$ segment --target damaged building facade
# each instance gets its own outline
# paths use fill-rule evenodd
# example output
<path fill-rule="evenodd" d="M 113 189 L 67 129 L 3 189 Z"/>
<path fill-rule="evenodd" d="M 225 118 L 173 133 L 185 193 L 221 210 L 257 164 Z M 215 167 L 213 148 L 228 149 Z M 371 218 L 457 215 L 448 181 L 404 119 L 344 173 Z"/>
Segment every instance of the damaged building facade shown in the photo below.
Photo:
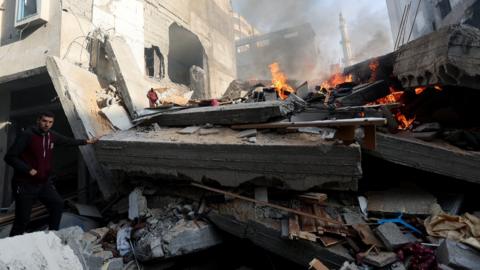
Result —
<path fill-rule="evenodd" d="M 389 15 L 392 34 L 396 47 L 435 31 L 445 26 L 456 23 L 461 23 L 473 26 L 478 28 L 480 25 L 480 1 L 474 0 L 429 0 L 425 1 L 419 0 L 403 0 L 399 1 L 395 0 L 386 0 Z"/>
<path fill-rule="evenodd" d="M 102 85 L 95 85 L 101 88 L 116 80 L 113 66 L 105 51 L 103 41 L 108 38 L 113 40 L 120 39 L 126 44 L 132 56 L 132 64 L 152 86 L 172 85 L 193 88 L 192 81 L 201 86 L 196 88 L 193 96 L 202 97 L 220 96 L 235 76 L 236 70 L 234 40 L 231 4 L 228 0 L 205 1 L 70 1 L 27 0 L 5 1 L 0 2 L 0 58 L 3 64 L 0 73 L 0 156 L 4 156 L 16 133 L 34 122 L 35 114 L 45 110 L 52 110 L 58 115 L 55 129 L 67 135 L 82 137 L 103 135 L 73 126 L 67 120 L 68 109 L 59 102 L 59 94 L 47 69 L 46 58 L 52 56 L 82 69 L 94 71 L 102 81 Z M 78 153 L 67 149 L 55 163 L 74 178 L 87 174 L 85 166 Z M 3 205 L 10 202 L 9 180 L 13 172 L 2 162 L 0 168 L 1 188 L 3 192 Z M 97 123 L 106 134 L 111 130 L 105 120 L 100 119 Z M 81 149 L 84 158 L 93 157 L 93 149 Z M 86 188 L 88 180 L 79 180 L 79 188 Z M 91 172 L 102 169 L 88 167 L 93 178 L 101 176 Z M 138 94 L 145 96 L 148 88 Z M 149 103 L 145 97 L 145 108 Z"/>
<path fill-rule="evenodd" d="M 310 24 L 304 24 L 298 26 L 261 35 L 256 35 L 240 39 L 236 41 L 237 70 L 237 78 L 245 80 L 269 80 L 271 76 L 269 67 L 272 63 L 277 62 L 285 73 L 290 75 L 291 79 L 302 79 L 303 75 L 307 74 L 314 70 L 318 59 L 319 52 L 317 45 L 315 32 Z"/>

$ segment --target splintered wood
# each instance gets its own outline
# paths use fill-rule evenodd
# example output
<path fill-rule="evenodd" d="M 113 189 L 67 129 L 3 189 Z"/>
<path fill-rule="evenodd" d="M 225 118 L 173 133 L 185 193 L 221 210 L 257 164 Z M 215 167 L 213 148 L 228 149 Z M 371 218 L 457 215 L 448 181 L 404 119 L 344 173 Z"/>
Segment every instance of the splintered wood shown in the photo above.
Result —
<path fill-rule="evenodd" d="M 299 196 L 302 203 L 298 208 L 303 212 L 314 216 L 321 217 L 321 219 L 314 218 L 307 216 L 300 216 L 293 214 L 289 216 L 289 230 L 288 235 L 291 240 L 300 239 L 307 240 L 313 242 L 321 242 L 325 247 L 329 247 L 344 241 L 346 237 L 350 236 L 354 233 L 344 225 L 339 215 L 337 219 L 332 218 L 327 212 L 323 204 L 327 198 L 327 194 L 315 193 L 307 193 Z"/>

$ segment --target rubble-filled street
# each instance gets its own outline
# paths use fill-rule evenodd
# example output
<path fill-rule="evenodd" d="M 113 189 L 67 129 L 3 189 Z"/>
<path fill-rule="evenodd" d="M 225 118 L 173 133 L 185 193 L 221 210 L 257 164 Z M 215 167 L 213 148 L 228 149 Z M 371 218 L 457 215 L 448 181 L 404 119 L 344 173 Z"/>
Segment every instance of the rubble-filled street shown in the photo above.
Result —
<path fill-rule="evenodd" d="M 0 155 L 0 269 L 203 270 L 309 269 L 316 270 L 425 270 L 480 269 L 480 119 L 480 0 L 297 1 L 293 0 L 129 1 L 89 1 L 0 0 Z"/>

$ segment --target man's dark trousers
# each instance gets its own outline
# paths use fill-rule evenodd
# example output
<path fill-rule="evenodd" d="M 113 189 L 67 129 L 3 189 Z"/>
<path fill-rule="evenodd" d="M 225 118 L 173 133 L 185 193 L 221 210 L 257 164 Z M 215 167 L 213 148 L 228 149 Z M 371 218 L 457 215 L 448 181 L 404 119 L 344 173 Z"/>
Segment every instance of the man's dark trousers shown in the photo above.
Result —
<path fill-rule="evenodd" d="M 15 220 L 10 235 L 11 236 L 19 235 L 24 233 L 29 222 L 32 208 L 32 205 L 38 200 L 45 205 L 49 213 L 49 230 L 58 230 L 62 214 L 64 204 L 62 199 L 51 182 L 49 181 L 46 183 L 39 184 L 33 183 L 13 183 L 13 189 L 15 201 Z"/>

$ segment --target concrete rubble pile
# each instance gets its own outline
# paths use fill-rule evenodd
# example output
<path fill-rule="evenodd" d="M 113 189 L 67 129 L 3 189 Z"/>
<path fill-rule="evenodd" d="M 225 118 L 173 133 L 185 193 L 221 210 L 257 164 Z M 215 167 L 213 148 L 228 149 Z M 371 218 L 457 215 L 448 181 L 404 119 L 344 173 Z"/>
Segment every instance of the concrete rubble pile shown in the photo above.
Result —
<path fill-rule="evenodd" d="M 59 233 L 59 237 L 70 246 L 85 269 L 121 269 L 126 265 L 171 258 L 210 248 L 222 242 L 218 229 L 244 239 L 301 265 L 319 269 L 476 269 L 480 260 L 480 217 L 463 211 L 462 198 L 447 200 L 415 186 L 380 189 L 361 188 L 358 181 L 363 177 L 362 159 L 366 156 L 477 184 L 480 178 L 478 144 L 478 108 L 472 104 L 461 109 L 457 100 L 476 100 L 478 90 L 470 81 L 480 73 L 480 63 L 464 60 L 478 54 L 480 31 L 455 25 L 401 47 L 400 51 L 355 65 L 312 89 L 305 82 L 293 88 L 286 81 L 252 82 L 233 81 L 223 98 L 194 100 L 190 88 L 171 84 L 159 85 L 144 78 L 133 62 L 127 43 L 119 39 L 105 40 L 105 49 L 117 79 L 104 88 L 95 75 L 54 57 L 48 59 L 47 67 L 75 134 L 103 135 L 98 144 L 82 153 L 89 158 L 89 170 L 96 172 L 99 187 L 109 204 L 110 222 L 107 226 L 84 232 L 75 227 Z M 424 55 L 445 56 L 439 64 L 428 57 L 406 61 L 404 57 L 426 43 L 433 44 Z M 408 71 L 417 76 L 417 80 L 406 80 L 412 76 Z M 195 89 L 203 87 L 201 82 L 195 82 Z M 461 39 L 462 34 L 472 39 Z"/>
<path fill-rule="evenodd" d="M 43 267 L 50 269 L 54 269 L 56 265 L 60 265 L 60 269 L 106 269 L 110 270 L 133 269 L 129 267 L 153 260 L 162 260 L 192 253 L 207 249 L 222 243 L 222 238 L 218 231 L 206 220 L 199 215 L 198 211 L 199 205 L 189 203 L 184 199 L 165 196 L 149 196 L 149 203 L 138 187 L 125 199 L 112 206 L 110 216 L 118 222 L 110 221 L 106 226 L 85 231 L 80 227 L 85 225 L 80 222 L 76 223 L 80 226 L 73 226 L 53 232 L 38 232 L 17 237 L 0 240 L 0 248 L 7 248 L 11 243 L 20 244 L 27 241 L 31 242 L 33 256 L 44 258 L 32 262 L 28 261 L 18 260 L 18 251 L 13 252 L 15 256 L 2 252 L 0 259 L 0 268 L 3 264 L 12 267 Z M 40 253 L 42 242 L 58 241 L 58 248 L 53 249 L 49 252 Z M 66 259 L 53 262 L 48 257 L 53 256 Z M 126 208 L 124 201 L 128 201 Z"/>

